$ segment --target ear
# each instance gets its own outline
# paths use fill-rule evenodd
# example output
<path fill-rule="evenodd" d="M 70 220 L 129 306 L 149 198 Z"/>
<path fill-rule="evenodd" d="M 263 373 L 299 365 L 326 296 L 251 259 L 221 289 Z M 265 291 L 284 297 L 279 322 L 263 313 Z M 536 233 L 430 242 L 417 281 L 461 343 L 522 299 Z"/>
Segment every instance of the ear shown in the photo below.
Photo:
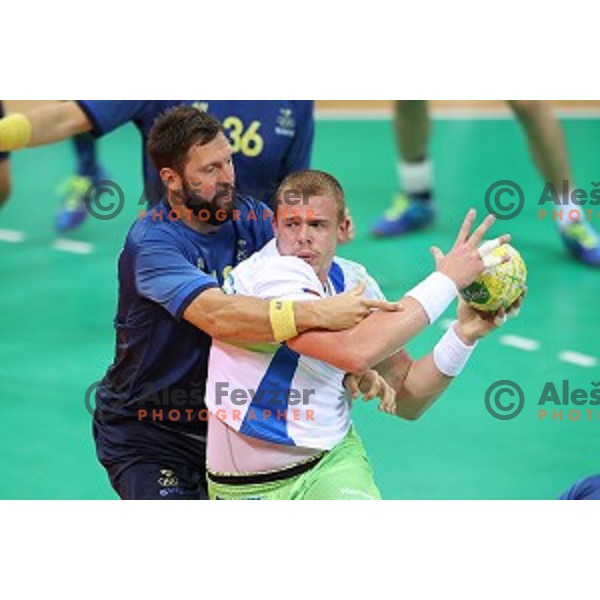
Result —
<path fill-rule="evenodd" d="M 273 211 L 273 215 L 271 220 L 273 229 L 276 237 L 279 229 L 278 214 L 278 212 L 279 208 L 277 205 Z"/>
<path fill-rule="evenodd" d="M 353 220 L 351 214 L 346 206 L 344 217 L 338 226 L 337 234 L 338 244 L 344 244 L 349 242 L 353 240 L 355 236 L 355 230 Z"/>
<path fill-rule="evenodd" d="M 166 167 L 161 169 L 159 173 L 162 181 L 166 188 L 171 192 L 180 192 L 182 188 L 182 181 L 180 175 L 176 171 L 171 168 Z"/>
<path fill-rule="evenodd" d="M 337 234 L 337 239 L 338 243 L 344 243 L 348 238 L 348 233 L 350 225 L 349 220 L 346 215 L 338 225 Z"/>

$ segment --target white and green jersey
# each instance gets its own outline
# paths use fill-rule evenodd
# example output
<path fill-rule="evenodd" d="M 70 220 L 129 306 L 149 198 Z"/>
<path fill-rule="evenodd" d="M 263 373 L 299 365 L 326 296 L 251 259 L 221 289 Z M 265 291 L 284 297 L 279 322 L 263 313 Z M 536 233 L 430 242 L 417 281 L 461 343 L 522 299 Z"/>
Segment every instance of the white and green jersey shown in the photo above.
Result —
<path fill-rule="evenodd" d="M 285 344 L 277 344 L 242 347 L 214 340 L 211 349 L 205 401 L 213 416 L 222 420 L 230 427 L 246 435 L 274 443 L 326 450 L 333 448 L 347 433 L 351 424 L 349 398 L 342 384 L 344 372 L 326 363 L 294 352 Z M 299 258 L 280 255 L 273 239 L 261 250 L 232 270 L 224 286 L 226 293 L 258 297 L 266 299 L 313 300 L 341 293 L 365 280 L 367 284 L 365 295 L 371 298 L 384 299 L 381 289 L 360 264 L 335 257 L 325 286 L 320 282 L 311 266 Z"/>

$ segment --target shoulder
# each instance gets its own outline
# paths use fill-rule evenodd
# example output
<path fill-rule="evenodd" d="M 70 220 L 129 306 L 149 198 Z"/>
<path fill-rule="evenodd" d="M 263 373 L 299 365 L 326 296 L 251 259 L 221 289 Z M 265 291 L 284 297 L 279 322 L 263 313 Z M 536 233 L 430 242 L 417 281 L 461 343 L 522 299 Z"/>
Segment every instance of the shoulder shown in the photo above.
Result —
<path fill-rule="evenodd" d="M 290 286 L 298 289 L 309 288 L 309 293 L 318 292 L 321 286 L 312 267 L 299 258 L 292 256 L 282 256 L 278 254 L 275 240 L 271 240 L 263 249 L 255 253 L 249 258 L 235 267 L 231 272 L 226 284 L 226 290 L 230 293 L 240 293 L 252 295 L 263 295 L 267 289 L 272 290 L 276 288 L 286 289 Z"/>
<path fill-rule="evenodd" d="M 186 238 L 181 232 L 175 223 L 166 218 L 166 220 L 157 220 L 152 218 L 152 213 L 149 214 L 133 223 L 128 233 L 126 240 L 126 245 L 130 250 L 137 251 L 150 246 L 161 246 L 175 248 L 184 248 L 187 242 Z"/>
<path fill-rule="evenodd" d="M 337 292 L 348 290 L 356 286 L 363 281 L 367 284 L 365 292 L 365 296 L 377 299 L 383 299 L 384 295 L 374 278 L 370 276 L 366 268 L 361 264 L 357 262 L 337 256 L 335 256 L 330 272 L 330 278 Z"/>
<path fill-rule="evenodd" d="M 335 256 L 330 271 L 330 275 L 336 291 L 345 290 L 353 287 L 368 277 L 368 274 L 365 267 L 360 263 L 337 256 Z"/>

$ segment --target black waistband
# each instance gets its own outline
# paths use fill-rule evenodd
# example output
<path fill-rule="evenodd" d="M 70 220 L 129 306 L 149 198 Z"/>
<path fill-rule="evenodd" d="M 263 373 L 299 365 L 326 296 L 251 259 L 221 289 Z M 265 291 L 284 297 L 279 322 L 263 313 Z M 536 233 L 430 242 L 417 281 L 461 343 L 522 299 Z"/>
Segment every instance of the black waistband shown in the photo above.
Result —
<path fill-rule="evenodd" d="M 232 485 L 247 485 L 268 483 L 292 478 L 302 474 L 308 471 L 317 465 L 326 453 L 322 453 L 305 461 L 286 468 L 265 472 L 245 474 L 217 474 L 207 471 L 208 478 L 214 483 Z"/>

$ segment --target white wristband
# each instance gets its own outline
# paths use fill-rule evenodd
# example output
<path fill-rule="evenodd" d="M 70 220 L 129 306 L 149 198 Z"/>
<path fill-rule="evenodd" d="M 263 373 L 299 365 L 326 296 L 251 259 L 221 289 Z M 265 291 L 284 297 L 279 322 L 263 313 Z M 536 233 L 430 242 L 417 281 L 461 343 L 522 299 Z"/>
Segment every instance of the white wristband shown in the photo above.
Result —
<path fill-rule="evenodd" d="M 430 275 L 405 294 L 405 296 L 411 297 L 418 301 L 425 311 L 431 324 L 443 313 L 457 296 L 458 292 L 456 285 L 448 276 L 436 271 Z"/>
<path fill-rule="evenodd" d="M 454 377 L 460 373 L 466 364 L 477 344 L 477 342 L 471 346 L 466 345 L 457 335 L 454 328 L 457 321 L 454 321 L 433 349 L 433 360 L 436 367 L 441 373 L 447 376 Z"/>

